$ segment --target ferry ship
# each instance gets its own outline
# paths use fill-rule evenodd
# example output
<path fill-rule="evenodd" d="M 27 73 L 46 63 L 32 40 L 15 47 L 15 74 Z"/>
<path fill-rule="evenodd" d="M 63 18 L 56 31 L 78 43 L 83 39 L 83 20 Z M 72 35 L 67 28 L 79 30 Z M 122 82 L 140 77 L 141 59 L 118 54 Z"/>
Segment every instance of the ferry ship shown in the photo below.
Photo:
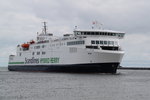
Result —
<path fill-rule="evenodd" d="M 117 68 L 119 67 L 122 60 L 124 54 L 124 50 L 121 47 L 119 43 L 120 39 L 124 39 L 125 33 L 123 32 L 108 30 L 94 28 L 88 29 L 82 30 L 84 29 L 79 29 L 76 27 L 73 32 L 73 34 L 65 34 L 61 37 L 57 37 L 52 34 L 53 33 L 48 33 L 47 30 L 46 22 L 44 22 L 44 26 L 43 30 L 39 35 L 38 33 L 36 41 L 33 40 L 23 44 L 17 45 L 17 50 L 16 55 L 10 55 L 9 58 L 8 67 L 9 71 L 44 71 L 48 72 L 51 71 L 55 71 L 84 72 L 93 72 L 111 73 L 115 73 L 117 72 Z"/>

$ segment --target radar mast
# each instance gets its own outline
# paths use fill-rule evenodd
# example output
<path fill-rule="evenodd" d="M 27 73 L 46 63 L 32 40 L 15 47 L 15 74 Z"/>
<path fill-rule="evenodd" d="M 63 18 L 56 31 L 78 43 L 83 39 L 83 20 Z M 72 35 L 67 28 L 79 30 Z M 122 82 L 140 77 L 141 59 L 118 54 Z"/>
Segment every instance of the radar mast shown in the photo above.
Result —
<path fill-rule="evenodd" d="M 44 34 L 47 34 L 47 29 L 46 22 L 43 22 L 44 24 L 43 28 L 44 26 L 43 32 L 44 30 Z"/>

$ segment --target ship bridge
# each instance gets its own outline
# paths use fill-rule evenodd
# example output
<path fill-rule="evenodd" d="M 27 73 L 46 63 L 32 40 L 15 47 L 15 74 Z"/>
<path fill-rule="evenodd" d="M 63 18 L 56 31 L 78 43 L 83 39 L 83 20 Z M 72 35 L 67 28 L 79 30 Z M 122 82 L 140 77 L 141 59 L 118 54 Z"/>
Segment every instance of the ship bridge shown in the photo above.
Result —
<path fill-rule="evenodd" d="M 74 35 L 78 37 L 85 37 L 83 36 L 87 37 L 86 40 L 85 47 L 88 49 L 98 49 L 105 50 L 118 51 L 122 51 L 122 49 L 119 43 L 119 39 L 120 39 L 124 38 L 125 34 L 124 32 L 109 30 L 92 29 L 90 30 L 74 30 Z"/>
<path fill-rule="evenodd" d="M 93 30 L 74 30 L 74 35 L 77 36 L 96 36 L 94 37 L 101 36 L 112 37 L 116 37 L 120 39 L 124 38 L 125 33 L 123 32 L 116 31 L 106 30 L 97 30 L 91 29 Z"/>

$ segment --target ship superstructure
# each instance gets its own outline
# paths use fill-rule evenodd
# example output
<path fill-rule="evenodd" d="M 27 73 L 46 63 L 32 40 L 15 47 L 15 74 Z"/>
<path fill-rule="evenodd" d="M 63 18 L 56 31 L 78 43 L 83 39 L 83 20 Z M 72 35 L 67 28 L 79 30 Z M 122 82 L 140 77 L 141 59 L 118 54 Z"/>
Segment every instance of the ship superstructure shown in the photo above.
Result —
<path fill-rule="evenodd" d="M 79 29 L 75 29 L 72 34 L 66 34 L 65 33 L 63 37 L 56 37 L 51 33 L 47 33 L 46 24 L 45 22 L 44 24 L 44 28 L 42 33 L 37 35 L 37 40 L 35 41 L 33 40 L 29 42 L 17 46 L 17 50 L 16 55 L 10 55 L 8 69 L 11 71 L 85 71 L 83 72 L 90 71 L 94 71 L 110 73 L 116 73 L 117 68 L 120 65 L 124 52 L 121 47 L 119 43 L 119 40 L 124 38 L 125 33 L 123 32 L 114 31 L 110 30 L 94 29 L 83 30 Z"/>

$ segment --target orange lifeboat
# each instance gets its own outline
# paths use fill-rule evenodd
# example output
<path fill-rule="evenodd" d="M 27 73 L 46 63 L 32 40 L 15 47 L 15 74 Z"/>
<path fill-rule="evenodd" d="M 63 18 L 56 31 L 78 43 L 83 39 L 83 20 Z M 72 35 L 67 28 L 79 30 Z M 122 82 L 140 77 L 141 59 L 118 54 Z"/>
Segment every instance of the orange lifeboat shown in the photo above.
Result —
<path fill-rule="evenodd" d="M 29 44 L 25 43 L 21 45 L 23 48 L 29 48 Z"/>

